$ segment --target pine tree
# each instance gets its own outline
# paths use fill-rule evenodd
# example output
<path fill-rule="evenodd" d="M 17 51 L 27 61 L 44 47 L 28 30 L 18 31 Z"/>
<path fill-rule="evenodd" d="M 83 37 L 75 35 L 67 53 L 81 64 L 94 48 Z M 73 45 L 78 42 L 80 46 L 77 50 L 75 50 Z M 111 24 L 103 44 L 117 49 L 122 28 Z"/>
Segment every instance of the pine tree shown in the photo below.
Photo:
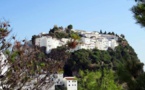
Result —
<path fill-rule="evenodd" d="M 135 18 L 137 23 L 141 25 L 143 27 L 145 27 L 145 3 L 141 2 L 142 3 L 137 3 L 137 5 L 133 6 L 131 10 L 133 12 L 134 16 L 134 18 Z"/>

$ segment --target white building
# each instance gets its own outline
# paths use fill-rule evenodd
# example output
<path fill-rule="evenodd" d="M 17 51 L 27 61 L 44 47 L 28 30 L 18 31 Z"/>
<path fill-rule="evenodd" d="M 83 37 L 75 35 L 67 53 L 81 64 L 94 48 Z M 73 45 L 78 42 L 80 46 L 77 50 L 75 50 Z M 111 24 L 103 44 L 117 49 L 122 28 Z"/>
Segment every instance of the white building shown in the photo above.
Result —
<path fill-rule="evenodd" d="M 77 81 L 75 77 L 65 77 L 64 80 L 65 88 L 66 86 L 67 90 L 77 90 Z"/>
<path fill-rule="evenodd" d="M 99 34 L 99 33 L 95 31 L 93 32 L 89 32 L 78 30 L 74 30 L 72 31 L 76 32 L 82 36 L 80 42 L 79 40 L 79 44 L 73 49 L 70 49 L 70 53 L 71 52 L 81 49 L 92 49 L 96 48 L 100 50 L 107 50 L 109 47 L 113 49 L 117 46 L 118 46 L 117 39 L 118 41 L 118 37 L 114 35 L 103 34 Z M 61 46 L 67 44 L 68 41 L 70 41 L 70 38 L 64 38 L 60 39 L 52 38 L 53 37 L 46 35 L 48 36 L 42 36 L 38 38 L 36 38 L 35 43 L 35 45 L 42 47 L 44 47 L 42 46 L 46 47 L 46 53 L 50 53 L 52 49 L 57 48 L 59 46 Z"/>
<path fill-rule="evenodd" d="M 75 47 L 77 48 L 71 49 L 71 52 L 81 49 L 92 49 L 96 48 L 100 50 L 107 50 L 109 47 L 113 49 L 117 46 L 118 46 L 117 40 L 116 36 L 115 39 L 113 35 L 113 37 L 111 36 L 106 37 L 102 36 L 98 36 L 100 37 L 90 38 L 82 37 L 80 41 L 82 42 L 77 46 Z"/>
<path fill-rule="evenodd" d="M 61 46 L 60 41 L 58 39 L 54 38 L 53 38 L 50 36 L 41 36 L 43 37 L 36 38 L 35 41 L 35 45 L 42 47 L 46 47 L 46 53 L 50 53 L 52 49 L 57 48 L 59 46 Z"/>
<path fill-rule="evenodd" d="M 63 77 L 63 74 L 53 74 L 55 75 L 51 75 L 50 78 L 51 80 L 52 78 L 53 84 L 48 90 L 55 90 L 56 86 L 59 85 L 64 87 L 68 90 L 77 90 L 77 81 L 75 77 Z M 42 90 L 46 90 L 45 86 Z"/>
<path fill-rule="evenodd" d="M 4 55 L 2 51 L 0 51 L 0 76 L 3 75 L 1 76 L 5 75 L 5 74 L 9 67 L 7 63 L 7 59 L 5 55 Z M 1 85 L 0 88 L 1 89 L 2 89 Z"/>
<path fill-rule="evenodd" d="M 6 57 L 0 50 L 0 75 L 2 75 L 7 71 L 8 67 Z"/>
<path fill-rule="evenodd" d="M 41 87 L 41 90 L 55 90 L 57 86 L 61 86 L 67 89 L 68 90 L 77 90 L 77 81 L 75 77 L 63 77 L 63 74 L 53 74 L 51 75 L 47 78 L 46 78 L 45 82 L 47 83 Z M 30 90 L 34 87 L 34 83 L 37 82 L 37 79 L 33 79 L 31 82 L 26 83 L 25 87 L 24 85 L 22 89 L 23 90 Z M 45 77 L 45 73 L 44 75 L 40 75 L 40 79 L 41 78 Z M 17 90 L 17 89 L 18 88 L 14 89 Z"/>

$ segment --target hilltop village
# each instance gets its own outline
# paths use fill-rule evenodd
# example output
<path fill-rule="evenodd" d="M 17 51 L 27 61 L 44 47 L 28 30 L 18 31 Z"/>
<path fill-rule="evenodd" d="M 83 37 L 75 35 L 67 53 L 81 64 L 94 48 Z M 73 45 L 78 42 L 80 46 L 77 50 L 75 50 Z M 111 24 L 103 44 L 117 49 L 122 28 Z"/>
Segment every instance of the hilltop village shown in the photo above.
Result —
<path fill-rule="evenodd" d="M 69 53 L 70 52 L 73 52 L 82 49 L 87 49 L 85 50 L 95 49 L 95 48 L 99 50 L 108 50 L 108 48 L 115 49 L 115 47 L 119 45 L 118 40 L 118 36 L 117 36 L 112 33 L 109 34 L 97 32 L 98 31 L 89 32 L 82 30 L 76 30 L 69 27 L 73 27 L 71 25 L 64 29 L 61 27 L 62 28 L 54 26 L 53 30 L 52 28 L 49 33 L 44 33 L 44 32 L 37 35 L 32 36 L 32 40 L 26 43 L 32 45 L 33 43 L 33 46 L 37 46 L 41 48 L 43 48 L 45 53 L 48 54 L 50 53 L 52 49 L 56 49 L 58 47 L 65 46 L 69 46 L 73 41 L 73 45 L 70 45 L 71 48 L 68 48 Z M 68 90 L 77 90 L 78 88 L 78 82 L 76 78 L 74 76 L 76 75 L 66 76 L 64 78 L 64 73 L 57 73 L 57 72 L 53 74 L 48 78 L 47 77 L 45 82 L 49 83 L 50 81 L 53 82 L 53 83 L 49 85 L 49 90 L 56 90 L 56 88 L 65 88 Z M 22 89 L 30 89 L 34 87 L 35 86 L 33 86 L 36 81 L 36 78 L 35 78 L 30 82 L 26 83 Z M 19 48 L 20 42 L 15 42 L 15 46 L 13 47 L 13 51 L 17 51 L 18 50 L 17 45 Z M 9 66 L 2 67 L 7 69 L 1 70 L 3 71 L 1 74 L 5 73 L 7 70 Z M 47 84 L 40 89 L 44 90 L 48 87 Z M 1 59 L 4 61 L 6 58 L 2 52 L 1 55 L 1 56 L 5 58 Z M 38 77 L 43 78 L 47 74 L 42 74 Z M 24 48 L 23 44 L 21 47 L 20 45 L 20 49 L 22 49 Z M 3 66 L 3 63 L 2 64 Z"/>
<path fill-rule="evenodd" d="M 23 40 L 22 42 L 16 41 L 15 37 L 11 37 L 14 39 L 14 43 L 12 47 L 12 51 L 7 50 L 3 50 L 3 52 L 0 52 L 1 68 L 0 78 L 4 78 L 2 84 L 0 88 L 1 89 L 5 90 L 5 88 L 12 88 L 12 90 L 31 90 L 36 88 L 40 88 L 37 90 L 97 90 L 95 89 L 102 90 L 102 89 L 106 90 L 106 87 L 110 89 L 107 90 L 139 90 L 137 89 L 132 89 L 133 84 L 129 81 L 134 82 L 135 78 L 137 81 L 143 73 L 143 65 L 138 58 L 134 50 L 128 43 L 123 34 L 118 35 L 113 32 L 102 32 L 100 29 L 100 32 L 95 31 L 89 32 L 82 30 L 73 29 L 71 24 L 66 28 L 54 26 L 48 33 L 41 33 L 38 35 L 33 35 L 31 40 L 27 41 Z M 124 77 L 128 77 L 128 79 L 124 79 Z M 127 85 L 124 86 L 124 83 L 127 83 Z M 117 76 L 117 79 L 113 78 Z M 117 82 L 121 80 L 123 82 Z M 7 79 L 9 76 L 10 80 Z M 3 43 L 5 41 L 3 38 Z M 6 44 L 9 46 L 11 44 Z M 137 88 L 139 87 L 134 87 Z"/>
<path fill-rule="evenodd" d="M 82 30 L 78 30 L 70 28 L 70 27 L 72 27 L 71 25 L 64 29 L 61 27 L 54 26 L 54 28 L 50 30 L 50 32 L 49 33 L 45 33 L 43 32 L 38 35 L 33 35 L 31 40 L 33 44 L 34 45 L 42 48 L 45 53 L 47 54 L 51 53 L 52 48 L 53 49 L 57 49 L 55 48 L 63 46 L 68 46 L 70 42 L 75 42 L 73 41 L 77 42 L 75 43 L 76 45 L 68 49 L 69 52 L 73 52 L 82 49 L 87 49 L 85 50 L 95 49 L 95 48 L 99 50 L 103 50 L 105 51 L 109 49 L 107 48 L 111 48 L 112 50 L 116 49 L 114 48 L 119 45 L 118 40 L 118 36 L 113 33 L 103 33 L 95 31 L 91 32 L 89 32 Z M 77 79 L 74 78 L 75 74 L 74 74 L 70 77 L 64 77 L 63 73 L 56 73 L 58 74 L 54 74 L 54 78 L 52 75 L 52 79 L 54 83 L 49 89 L 50 90 L 54 90 L 58 87 L 66 87 L 67 90 L 78 90 L 77 87 L 78 89 Z M 45 86 L 44 88 L 46 88 Z"/>
<path fill-rule="evenodd" d="M 92 49 L 96 48 L 100 50 L 108 50 L 106 49 L 111 48 L 114 49 L 117 45 L 118 47 L 118 41 L 117 43 L 118 38 L 119 37 L 115 35 L 110 33 L 111 34 L 102 33 L 96 32 L 98 31 L 89 32 L 82 30 L 77 30 L 71 29 L 71 33 L 72 32 L 78 35 L 79 39 L 75 41 L 77 41 L 77 45 L 75 47 L 70 49 L 71 52 L 81 49 Z M 71 37 L 67 37 L 59 38 L 55 37 L 50 33 L 44 33 L 44 32 L 37 35 L 32 36 L 35 37 L 35 45 L 41 47 L 45 47 L 45 51 L 47 54 L 51 52 L 51 50 L 60 46 L 62 46 L 68 44 L 72 39 Z M 60 29 L 53 33 L 60 33 L 62 34 L 67 33 L 67 30 L 64 30 Z M 56 28 L 55 26 L 54 28 Z"/>

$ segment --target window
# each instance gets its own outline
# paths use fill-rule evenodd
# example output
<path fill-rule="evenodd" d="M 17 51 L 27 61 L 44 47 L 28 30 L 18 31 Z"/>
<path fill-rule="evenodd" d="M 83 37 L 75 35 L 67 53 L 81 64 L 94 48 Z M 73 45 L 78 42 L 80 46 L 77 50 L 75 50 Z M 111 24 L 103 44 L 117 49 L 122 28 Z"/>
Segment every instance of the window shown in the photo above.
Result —
<path fill-rule="evenodd" d="M 74 82 L 76 82 L 76 80 L 71 81 Z"/>

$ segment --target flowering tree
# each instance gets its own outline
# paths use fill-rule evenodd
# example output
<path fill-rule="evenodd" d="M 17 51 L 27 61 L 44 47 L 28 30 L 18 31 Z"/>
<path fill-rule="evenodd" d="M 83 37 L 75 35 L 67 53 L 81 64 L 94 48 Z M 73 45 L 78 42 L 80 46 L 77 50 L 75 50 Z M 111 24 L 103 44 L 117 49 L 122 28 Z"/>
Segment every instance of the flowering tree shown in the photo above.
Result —
<path fill-rule="evenodd" d="M 0 62 L 1 62 L 0 67 L 1 72 L 0 73 L 0 89 L 5 90 L 18 90 L 30 88 L 31 90 L 35 89 L 39 89 L 39 90 L 43 88 L 47 89 L 51 87 L 52 86 L 54 82 L 50 79 L 50 75 L 51 75 L 56 72 L 57 72 L 58 68 L 60 68 L 60 62 L 51 59 L 47 57 L 46 56 L 41 50 L 40 48 L 32 45 L 33 46 L 28 45 L 28 42 L 25 40 L 21 41 L 17 41 L 14 36 L 10 39 L 15 43 L 11 44 L 9 41 L 8 43 L 7 39 L 6 39 L 10 32 L 9 27 L 10 29 L 10 27 L 9 23 L 5 22 L 0 22 L 0 50 L 1 54 L 0 57 L 2 57 L 2 55 L 3 54 L 5 58 L 1 58 L 1 59 Z M 6 69 L 4 70 L 3 66 L 4 67 L 5 65 Z"/>

